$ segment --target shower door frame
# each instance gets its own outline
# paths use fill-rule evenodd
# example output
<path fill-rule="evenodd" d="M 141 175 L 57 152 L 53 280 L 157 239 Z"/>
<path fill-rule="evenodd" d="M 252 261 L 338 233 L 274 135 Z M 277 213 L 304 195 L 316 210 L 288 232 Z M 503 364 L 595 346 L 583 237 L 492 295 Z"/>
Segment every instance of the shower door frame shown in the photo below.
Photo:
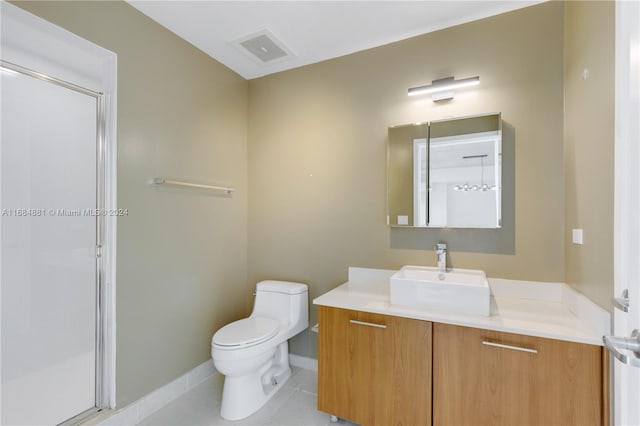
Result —
<path fill-rule="evenodd" d="M 107 381 L 104 376 L 104 368 L 105 358 L 104 347 L 105 329 L 104 325 L 105 319 L 102 313 L 106 311 L 105 298 L 103 294 L 104 290 L 102 251 L 104 244 L 104 215 L 96 214 L 96 243 L 95 251 L 96 271 L 95 283 L 96 287 L 96 334 L 95 351 L 96 355 L 95 366 L 95 403 L 94 407 L 67 420 L 63 424 L 74 424 L 91 415 L 103 408 L 103 395 L 108 389 L 104 386 Z M 103 212 L 105 203 L 104 196 L 104 158 L 105 122 L 105 104 L 104 93 L 91 90 L 67 81 L 62 80 L 10 62 L 0 59 L 0 69 L 11 71 L 74 91 L 94 98 L 96 102 L 96 212 Z"/>
<path fill-rule="evenodd" d="M 32 61 L 7 53 L 10 60 L 5 59 L 5 51 L 0 63 L 0 67 L 96 98 L 96 246 L 95 250 L 96 272 L 96 367 L 95 407 L 67 420 L 62 424 L 76 424 L 103 409 L 114 408 L 116 403 L 115 386 L 115 311 L 116 255 L 117 203 L 117 151 L 116 136 L 117 58 L 115 54 L 6 2 L 2 2 L 3 24 L 8 21 L 18 22 L 36 41 L 38 37 L 54 40 L 67 46 L 76 58 L 93 60 L 98 66 L 94 67 L 92 88 L 82 81 L 76 83 L 73 78 L 59 78 L 37 57 Z M 60 54 L 57 59 L 75 73 L 74 60 L 68 55 Z M 24 37 L 24 34 L 13 34 L 17 37 Z M 46 55 L 51 56 L 50 50 Z M 0 236 L 2 231 L 0 223 Z"/>

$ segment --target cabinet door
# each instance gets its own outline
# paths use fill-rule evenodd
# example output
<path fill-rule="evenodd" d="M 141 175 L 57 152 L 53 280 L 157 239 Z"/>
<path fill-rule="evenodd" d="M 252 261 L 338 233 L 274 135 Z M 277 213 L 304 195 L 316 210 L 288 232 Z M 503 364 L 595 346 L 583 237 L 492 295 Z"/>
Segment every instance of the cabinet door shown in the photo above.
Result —
<path fill-rule="evenodd" d="M 327 307 L 319 307 L 319 344 L 318 409 L 362 425 L 431 425 L 431 342 L 432 338 L 431 323 L 422 321 Z"/>
<path fill-rule="evenodd" d="M 440 324 L 434 324 L 434 376 L 434 425 L 564 425 L 597 425 L 603 422 L 602 368 L 603 364 L 601 348 L 597 346 Z"/>

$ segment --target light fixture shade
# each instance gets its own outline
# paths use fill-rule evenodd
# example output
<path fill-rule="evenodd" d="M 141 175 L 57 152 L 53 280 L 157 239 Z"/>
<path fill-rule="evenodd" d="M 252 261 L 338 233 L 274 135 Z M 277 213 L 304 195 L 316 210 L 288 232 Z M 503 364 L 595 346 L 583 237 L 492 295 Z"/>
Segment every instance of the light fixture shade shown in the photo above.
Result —
<path fill-rule="evenodd" d="M 428 85 L 410 88 L 408 90 L 408 95 L 411 96 L 434 93 L 447 91 L 451 91 L 458 88 L 474 86 L 479 84 L 479 76 L 475 76 L 455 81 L 454 76 L 432 81 L 432 85 Z"/>

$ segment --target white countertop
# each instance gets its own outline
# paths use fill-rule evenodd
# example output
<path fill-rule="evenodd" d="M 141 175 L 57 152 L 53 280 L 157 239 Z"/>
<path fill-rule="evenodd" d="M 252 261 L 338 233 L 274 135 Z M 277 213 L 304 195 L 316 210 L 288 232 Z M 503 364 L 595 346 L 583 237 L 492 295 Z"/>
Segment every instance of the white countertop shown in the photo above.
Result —
<path fill-rule="evenodd" d="M 485 317 L 434 311 L 391 305 L 389 291 L 389 278 L 395 271 L 358 268 L 349 268 L 349 281 L 313 300 L 314 305 L 319 305 L 395 316 L 476 328 L 534 336 L 602 346 L 602 336 L 610 331 L 610 314 L 564 284 L 560 283 L 541 283 L 496 279 L 488 279 L 492 290 L 490 317 Z"/>

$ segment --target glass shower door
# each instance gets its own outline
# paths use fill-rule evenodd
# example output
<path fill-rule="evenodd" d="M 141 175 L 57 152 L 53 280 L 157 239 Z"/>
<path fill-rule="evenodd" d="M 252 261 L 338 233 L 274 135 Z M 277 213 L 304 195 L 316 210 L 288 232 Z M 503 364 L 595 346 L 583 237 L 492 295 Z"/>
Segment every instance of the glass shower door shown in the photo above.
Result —
<path fill-rule="evenodd" d="M 29 76 L 3 69 L 1 79 L 1 239 L 1 324 L 2 424 L 50 425 L 60 423 L 94 407 L 96 403 L 96 328 L 97 316 L 96 233 L 97 165 L 96 98 Z"/>

